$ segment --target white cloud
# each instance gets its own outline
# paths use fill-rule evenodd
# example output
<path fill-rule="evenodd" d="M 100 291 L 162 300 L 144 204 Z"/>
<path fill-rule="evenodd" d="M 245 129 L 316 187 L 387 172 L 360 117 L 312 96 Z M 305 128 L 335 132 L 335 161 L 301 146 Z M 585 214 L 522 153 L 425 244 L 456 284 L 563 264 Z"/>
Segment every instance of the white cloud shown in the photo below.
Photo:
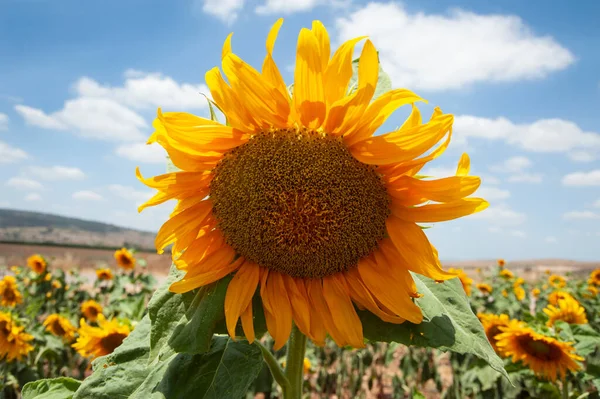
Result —
<path fill-rule="evenodd" d="M 521 174 L 513 175 L 508 177 L 507 181 L 509 182 L 518 183 L 541 183 L 543 179 L 543 175 L 542 174 L 534 173 L 523 173 Z"/>
<path fill-rule="evenodd" d="M 103 197 L 97 193 L 93 191 L 85 190 L 81 191 L 78 191 L 72 194 L 72 198 L 78 200 L 83 200 L 98 201 L 103 200 Z"/>
<path fill-rule="evenodd" d="M 488 209 L 470 216 L 470 219 L 480 219 L 489 221 L 492 225 L 501 226 L 516 226 L 524 223 L 527 218 L 525 214 L 515 211 L 505 204 L 491 205 Z"/>
<path fill-rule="evenodd" d="M 26 124 L 43 128 L 48 129 L 60 130 L 64 130 L 68 127 L 56 117 L 47 115 L 41 110 L 27 106 L 23 105 L 17 105 L 13 108 L 25 119 Z"/>
<path fill-rule="evenodd" d="M 4 142 L 0 141 L 0 163 L 13 163 L 18 161 L 23 160 L 28 158 L 28 154 L 24 151 L 18 148 L 11 146 Z"/>
<path fill-rule="evenodd" d="M 31 179 L 20 177 L 14 177 L 9 179 L 6 183 L 7 186 L 12 187 L 17 189 L 28 190 L 39 190 L 43 188 L 43 185 L 37 181 Z"/>
<path fill-rule="evenodd" d="M 491 166 L 490 170 L 497 172 L 504 173 L 516 173 L 521 172 L 526 169 L 532 166 L 533 164 L 531 160 L 525 157 L 521 156 L 516 156 L 510 158 L 499 164 Z"/>
<path fill-rule="evenodd" d="M 111 192 L 115 195 L 124 199 L 134 201 L 137 203 L 141 203 L 145 202 L 153 196 L 153 192 L 149 191 L 145 191 L 137 190 L 133 187 L 125 186 L 117 184 L 113 184 L 108 187 Z"/>
<path fill-rule="evenodd" d="M 297 12 L 305 12 L 322 5 L 329 5 L 338 7 L 345 5 L 349 5 L 350 1 L 336 0 L 296 0 L 292 1 L 288 0 L 265 0 L 264 4 L 260 5 L 255 8 L 255 13 L 265 15 L 276 14 L 280 15 L 291 14 Z"/>
<path fill-rule="evenodd" d="M 569 153 L 568 156 L 570 159 L 576 162 L 592 162 L 596 160 L 597 156 L 594 154 L 584 150 L 580 150 L 578 151 L 574 151 Z"/>
<path fill-rule="evenodd" d="M 29 168 L 30 173 L 42 179 L 47 180 L 79 180 L 84 178 L 85 176 L 84 172 L 78 168 L 74 167 L 68 167 L 62 166 L 56 165 L 58 166 L 44 167 L 39 167 L 33 166 Z"/>
<path fill-rule="evenodd" d="M 8 126 L 8 123 L 9 119 L 7 115 L 3 113 L 0 113 L 0 130 L 6 130 Z"/>
<path fill-rule="evenodd" d="M 145 163 L 151 163 L 166 164 L 166 159 L 167 155 L 163 148 L 157 144 L 153 144 L 149 145 L 145 143 L 132 143 L 130 144 L 124 144 L 117 147 L 115 151 L 116 154 L 122 157 L 133 161 Z"/>
<path fill-rule="evenodd" d="M 575 61 L 575 57 L 551 37 L 535 35 L 518 16 L 494 14 L 482 15 L 454 8 L 446 14 L 409 13 L 400 3 L 385 3 L 370 3 L 346 17 L 337 19 L 336 23 L 339 33 L 339 38 L 343 40 L 365 34 L 369 36 L 381 52 L 381 61 L 384 68 L 391 76 L 393 81 L 398 85 L 415 89 L 434 90 L 457 89 L 473 83 L 488 81 L 496 82 L 543 78 L 552 72 L 564 69 Z"/>
<path fill-rule="evenodd" d="M 206 14 L 212 15 L 216 17 L 229 25 L 237 19 L 239 11 L 241 11 L 243 7 L 245 0 L 203 0 L 203 4 L 202 9 Z"/>
<path fill-rule="evenodd" d="M 547 236 L 545 239 L 546 242 L 551 243 L 557 243 L 558 241 L 556 237 L 552 236 Z"/>
<path fill-rule="evenodd" d="M 159 73 L 148 73 L 129 69 L 125 74 L 126 79 L 123 86 L 102 86 L 96 81 L 88 77 L 82 77 L 74 85 L 76 93 L 81 97 L 109 99 L 123 105 L 138 109 L 153 109 L 157 107 L 162 107 L 166 110 L 179 110 L 204 109 L 208 107 L 207 99 L 201 94 L 210 95 L 208 87 L 204 84 L 177 83 L 173 78 Z M 219 3 L 224 3 L 220 0 Z"/>
<path fill-rule="evenodd" d="M 474 193 L 474 196 L 483 198 L 487 200 L 492 202 L 506 199 L 510 197 L 510 192 L 507 190 L 500 189 L 496 187 L 492 187 L 482 186 Z"/>
<path fill-rule="evenodd" d="M 564 176 L 562 180 L 562 184 L 568 186 L 600 186 L 600 169 L 587 172 L 575 172 Z"/>
<path fill-rule="evenodd" d="M 600 219 L 600 214 L 595 213 L 591 211 L 586 210 L 584 211 L 570 211 L 563 214 L 563 219 L 568 220 L 594 219 Z"/>
<path fill-rule="evenodd" d="M 42 199 L 42 197 L 37 193 L 31 193 L 26 196 L 25 196 L 24 200 L 30 202 L 41 201 Z"/>
<path fill-rule="evenodd" d="M 520 230 L 513 230 L 509 232 L 510 235 L 516 237 L 520 238 L 524 238 L 528 235 L 526 233 Z"/>

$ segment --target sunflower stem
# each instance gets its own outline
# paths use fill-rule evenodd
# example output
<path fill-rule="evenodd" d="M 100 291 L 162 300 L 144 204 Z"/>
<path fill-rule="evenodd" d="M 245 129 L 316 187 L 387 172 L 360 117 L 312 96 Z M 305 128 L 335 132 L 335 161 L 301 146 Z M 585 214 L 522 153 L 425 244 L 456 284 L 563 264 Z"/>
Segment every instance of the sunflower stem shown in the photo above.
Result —
<path fill-rule="evenodd" d="M 290 384 L 290 389 L 287 395 L 284 391 L 284 399 L 301 399 L 303 390 L 303 381 L 304 361 L 307 339 L 307 338 L 298 328 L 294 323 L 288 344 L 287 349 L 285 374 Z"/>
<path fill-rule="evenodd" d="M 257 340 L 253 341 L 260 349 L 262 353 L 264 359 L 275 381 L 279 384 L 282 389 L 284 395 L 287 399 L 287 394 L 290 390 L 290 383 L 279 364 L 269 349 L 265 347 Z"/>
<path fill-rule="evenodd" d="M 562 397 L 563 399 L 567 399 L 569 398 L 568 383 L 567 376 L 565 372 L 565 375 L 562 381 Z"/>

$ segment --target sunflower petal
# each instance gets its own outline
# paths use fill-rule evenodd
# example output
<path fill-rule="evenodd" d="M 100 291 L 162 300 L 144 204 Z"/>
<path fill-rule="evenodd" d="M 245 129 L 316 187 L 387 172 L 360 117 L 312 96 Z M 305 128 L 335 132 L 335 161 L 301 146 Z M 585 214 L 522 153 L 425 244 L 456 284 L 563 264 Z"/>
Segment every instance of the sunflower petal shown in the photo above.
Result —
<path fill-rule="evenodd" d="M 357 348 L 361 348 L 365 346 L 363 337 L 362 324 L 356 312 L 351 300 L 345 280 L 342 275 L 334 274 L 323 278 L 323 294 L 328 306 L 330 310 L 335 308 L 335 311 L 331 313 L 333 321 L 338 330 L 344 337 L 344 341 Z"/>
<path fill-rule="evenodd" d="M 242 327 L 247 340 L 251 345 L 255 339 L 255 334 L 253 316 L 252 300 L 248 305 L 241 315 Z"/>
<path fill-rule="evenodd" d="M 310 337 L 311 333 L 310 326 L 310 315 L 311 311 L 309 307 L 308 298 L 303 279 L 296 279 L 290 276 L 282 274 L 287 292 L 290 299 L 294 321 L 302 333 Z"/>
<path fill-rule="evenodd" d="M 336 102 L 344 97 L 348 89 L 348 85 L 353 75 L 352 60 L 355 45 L 366 37 L 360 37 L 348 41 L 342 44 L 334 54 L 325 71 L 323 80 L 326 103 L 330 105 Z"/>
<path fill-rule="evenodd" d="M 259 266 L 251 262 L 245 262 L 239 269 L 234 276 L 228 286 L 225 299 L 224 308 L 226 323 L 228 332 L 231 337 L 235 339 L 235 331 L 238 320 L 242 312 L 251 304 L 252 298 L 257 288 L 259 281 Z"/>
<path fill-rule="evenodd" d="M 243 257 L 233 262 L 222 265 L 220 267 L 192 277 L 188 278 L 186 273 L 183 279 L 174 283 L 170 286 L 169 290 L 174 293 L 181 294 L 206 285 L 221 279 L 239 268 L 244 261 Z"/>
<path fill-rule="evenodd" d="M 430 204 L 414 207 L 406 207 L 393 202 L 390 207 L 392 214 L 406 221 L 416 223 L 426 223 L 446 221 L 451 220 L 479 212 L 487 208 L 490 204 L 482 198 L 465 198 L 450 202 L 439 204 Z"/>
<path fill-rule="evenodd" d="M 164 248 L 175 241 L 178 236 L 192 230 L 199 230 L 203 223 L 205 218 L 208 216 L 212 208 L 212 201 L 206 200 L 198 204 L 183 211 L 179 214 L 170 219 L 161 226 L 155 240 L 155 245 L 158 252 L 162 253 Z"/>
<path fill-rule="evenodd" d="M 267 319 L 267 327 L 270 333 L 273 337 L 275 341 L 273 348 L 277 350 L 281 349 L 287 341 L 291 332 L 292 326 L 292 307 L 286 289 L 282 275 L 278 272 L 270 271 L 266 280 L 261 286 L 261 295 L 265 309 L 270 315 Z M 262 285 L 266 287 L 263 290 Z"/>
<path fill-rule="evenodd" d="M 474 193 L 481 184 L 481 178 L 474 176 L 456 176 L 433 180 L 426 180 L 418 179 L 408 176 L 402 176 L 387 185 L 387 190 L 390 196 L 399 204 L 406 206 L 410 206 L 422 203 L 428 200 L 439 202 L 452 202 L 466 197 Z"/>

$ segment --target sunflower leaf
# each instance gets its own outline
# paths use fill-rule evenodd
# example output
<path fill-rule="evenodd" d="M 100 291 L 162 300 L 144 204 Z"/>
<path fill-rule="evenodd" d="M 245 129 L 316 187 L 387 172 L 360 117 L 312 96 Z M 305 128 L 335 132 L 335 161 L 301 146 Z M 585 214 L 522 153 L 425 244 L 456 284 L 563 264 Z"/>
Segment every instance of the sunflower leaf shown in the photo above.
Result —
<path fill-rule="evenodd" d="M 23 399 L 71 399 L 81 384 L 81 382 L 72 378 L 64 377 L 49 379 L 44 379 L 30 382 L 25 385 L 21 393 Z"/>
<path fill-rule="evenodd" d="M 573 333 L 574 340 L 576 341 L 575 345 L 576 353 L 581 356 L 587 356 L 594 352 L 600 345 L 600 334 L 593 329 L 589 324 L 574 324 L 570 326 Z"/>
<path fill-rule="evenodd" d="M 386 323 L 368 311 L 359 311 L 365 338 L 372 341 L 395 342 L 414 346 L 438 348 L 464 354 L 472 354 L 487 362 L 496 371 L 509 378 L 503 366 L 503 362 L 494 351 L 486 337 L 483 327 L 473 312 L 459 280 L 452 279 L 442 283 L 437 283 L 433 280 L 417 274 L 412 274 L 418 290 L 424 296 L 415 300 L 417 304 L 421 309 L 424 317 L 423 323 L 417 325 L 407 322 L 400 324 Z"/>

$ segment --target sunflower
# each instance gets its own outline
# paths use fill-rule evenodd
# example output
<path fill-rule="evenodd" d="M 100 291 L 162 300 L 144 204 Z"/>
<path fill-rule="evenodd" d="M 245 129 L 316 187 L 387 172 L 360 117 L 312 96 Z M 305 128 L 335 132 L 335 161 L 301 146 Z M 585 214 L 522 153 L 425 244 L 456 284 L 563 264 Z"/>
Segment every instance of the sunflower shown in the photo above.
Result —
<path fill-rule="evenodd" d="M 23 298 L 21 294 L 18 289 L 15 276 L 7 275 L 0 282 L 0 305 L 3 306 L 13 307 L 23 302 Z"/>
<path fill-rule="evenodd" d="M 532 291 L 532 293 L 533 297 L 538 298 L 541 292 L 539 288 L 534 288 Z"/>
<path fill-rule="evenodd" d="M 42 274 L 46 269 L 47 264 L 45 260 L 42 256 L 36 254 L 31 256 L 27 259 L 27 263 L 30 268 L 36 273 L 38 274 Z"/>
<path fill-rule="evenodd" d="M 588 285 L 587 290 L 589 293 L 588 295 L 591 297 L 597 296 L 599 292 L 598 288 L 594 285 Z"/>
<path fill-rule="evenodd" d="M 126 324 L 122 323 L 115 319 L 108 320 L 100 313 L 97 320 L 98 322 L 98 327 L 93 327 L 88 325 L 83 318 L 80 321 L 80 327 L 78 331 L 79 336 L 77 340 L 72 346 L 81 356 L 94 358 L 112 353 L 123 341 L 127 337 L 131 331 L 130 327 Z"/>
<path fill-rule="evenodd" d="M 52 283 L 52 287 L 57 290 L 62 288 L 62 284 L 61 282 L 57 280 L 53 280 Z"/>
<path fill-rule="evenodd" d="M 27 355 L 34 348 L 29 342 L 35 338 L 31 335 L 23 332 L 24 328 L 17 325 L 9 313 L 0 312 L 0 360 L 5 360 L 8 362 L 15 360 L 20 360 L 22 357 Z"/>
<path fill-rule="evenodd" d="M 505 264 L 505 260 L 503 259 L 498 259 L 497 262 L 498 267 L 500 268 L 504 268 Z"/>
<path fill-rule="evenodd" d="M 568 298 L 572 298 L 572 296 L 568 293 L 564 291 L 555 291 L 551 293 L 550 293 L 548 297 L 548 302 L 553 305 L 557 305 L 558 304 L 558 300 Z"/>
<path fill-rule="evenodd" d="M 305 357 L 303 361 L 303 370 L 304 374 L 308 374 L 310 371 L 312 366 L 310 361 L 309 359 Z"/>
<path fill-rule="evenodd" d="M 44 281 L 48 282 L 51 281 L 52 277 L 51 273 L 47 272 L 44 276 Z"/>
<path fill-rule="evenodd" d="M 564 321 L 570 324 L 587 324 L 588 322 L 584 308 L 572 297 L 570 296 L 563 299 L 558 299 L 558 307 L 551 304 L 546 307 L 543 311 L 549 317 L 548 326 L 553 326 L 556 321 L 559 320 Z"/>
<path fill-rule="evenodd" d="M 588 280 L 588 284 L 591 285 L 600 286 L 600 269 L 595 269 L 597 270 L 592 271 Z"/>
<path fill-rule="evenodd" d="M 62 338 L 68 341 L 73 341 L 75 332 L 77 330 L 75 326 L 65 317 L 58 314 L 51 314 L 44 320 L 43 324 L 46 328 L 46 332 L 47 331 L 54 335 Z"/>
<path fill-rule="evenodd" d="M 502 269 L 499 274 L 499 276 L 504 278 L 508 280 L 514 278 L 514 275 L 510 270 L 506 269 Z"/>
<path fill-rule="evenodd" d="M 438 256 L 419 224 L 451 220 L 480 211 L 489 205 L 484 199 L 468 197 L 480 186 L 480 178 L 467 175 L 471 165 L 466 153 L 461 157 L 455 176 L 430 181 L 417 174 L 425 164 L 443 154 L 450 140 L 453 117 L 437 108 L 425 124 L 415 103 L 423 99 L 406 89 L 395 89 L 373 99 L 379 71 L 378 53 L 371 41 L 366 40 L 360 57 L 356 90 L 349 90 L 354 47 L 363 37 L 346 42 L 331 56 L 328 33 L 319 20 L 299 34 L 293 91 L 291 95 L 271 55 L 282 20 L 277 21 L 268 35 L 262 72 L 257 71 L 232 52 L 230 35 L 224 43 L 221 63 L 229 85 L 216 67 L 206 73 L 206 82 L 215 104 L 226 117 L 227 124 L 179 112 L 158 114 L 149 142 L 162 145 L 179 171 L 149 178 L 136 174 L 143 183 L 159 192 L 138 210 L 176 198 L 175 210 L 156 236 L 156 246 L 159 253 L 171 243 L 174 264 L 187 274 L 171 286 L 171 291 L 181 294 L 218 280 L 235 271 L 225 299 L 226 324 L 232 337 L 239 317 L 248 340 L 254 341 L 251 299 L 259 285 L 268 328 L 278 349 L 285 344 L 294 322 L 300 331 L 322 346 L 327 332 L 338 345 L 364 346 L 362 326 L 352 302 L 391 323 L 422 322 L 422 311 L 411 299 L 419 295 L 409 270 L 442 281 L 456 276 L 442 270 Z M 398 130 L 377 136 L 373 134 L 398 107 L 411 104 L 413 112 Z"/>
<path fill-rule="evenodd" d="M 113 278 L 113 273 L 111 269 L 109 268 L 101 268 L 95 270 L 98 280 L 112 280 Z"/>
<path fill-rule="evenodd" d="M 500 333 L 500 327 L 507 326 L 510 320 L 508 315 L 504 314 L 497 315 L 493 314 L 479 313 L 477 315 L 483 325 L 486 336 L 495 351 L 498 352 L 498 348 L 496 346 L 496 335 Z"/>
<path fill-rule="evenodd" d="M 116 260 L 118 265 L 122 268 L 126 270 L 132 270 L 135 266 L 136 261 L 133 255 L 130 251 L 125 248 L 120 249 L 115 251 L 114 256 Z"/>
<path fill-rule="evenodd" d="M 95 322 L 100 314 L 102 314 L 103 310 L 102 306 L 97 302 L 93 300 L 88 300 L 83 302 L 81 306 L 81 311 L 84 316 L 87 320 L 91 322 Z"/>
<path fill-rule="evenodd" d="M 548 281 L 551 286 L 555 288 L 562 288 L 566 286 L 566 279 L 563 277 L 559 275 L 553 275 L 549 276 Z"/>
<path fill-rule="evenodd" d="M 477 284 L 476 287 L 481 292 L 484 294 L 488 295 L 492 293 L 493 292 L 493 288 L 491 285 L 484 283 L 479 283 L 481 284 Z"/>
<path fill-rule="evenodd" d="M 495 336 L 498 348 L 504 357 L 512 357 L 512 362 L 515 363 L 521 361 L 537 375 L 555 382 L 558 373 L 563 378 L 565 377 L 567 370 L 576 371 L 582 367 L 575 361 L 583 361 L 584 359 L 574 353 L 576 349 L 568 342 L 562 342 L 548 336 L 537 333 L 520 322 L 513 320 L 505 327 L 500 327 L 502 333 Z"/>
<path fill-rule="evenodd" d="M 467 296 L 471 296 L 471 287 L 473 283 L 473 280 L 461 269 L 449 268 L 448 271 L 449 273 L 453 273 L 457 275 L 457 276 L 460 280 L 464 290 Z"/>
<path fill-rule="evenodd" d="M 508 291 L 505 289 L 503 289 L 501 293 L 502 293 L 503 297 L 507 298 L 508 296 Z"/>
<path fill-rule="evenodd" d="M 513 286 L 513 292 L 518 300 L 521 301 L 525 298 L 526 294 L 526 293 L 522 286 L 518 285 L 514 285 L 516 286 Z"/>

